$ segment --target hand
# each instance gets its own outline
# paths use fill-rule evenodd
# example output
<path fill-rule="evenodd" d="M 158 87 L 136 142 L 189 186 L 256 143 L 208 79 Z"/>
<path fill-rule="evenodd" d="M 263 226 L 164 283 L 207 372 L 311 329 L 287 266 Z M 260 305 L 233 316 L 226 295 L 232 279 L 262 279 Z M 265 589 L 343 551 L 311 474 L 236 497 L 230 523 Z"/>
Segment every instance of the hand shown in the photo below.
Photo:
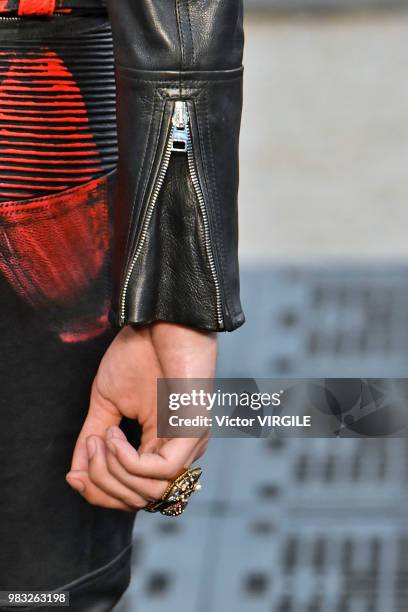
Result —
<path fill-rule="evenodd" d="M 215 371 L 217 342 L 215 334 L 200 331 L 174 324 L 160 322 L 144 327 L 124 327 L 115 338 L 102 360 L 92 387 L 89 411 L 75 446 L 71 469 L 67 476 L 68 483 L 93 505 L 132 511 L 143 508 L 148 502 L 159 499 L 177 472 L 188 466 L 203 454 L 207 446 L 208 441 L 206 436 L 201 439 L 181 438 L 166 440 L 157 438 L 156 378 L 213 378 Z M 137 420 L 142 427 L 141 445 L 137 451 L 128 442 L 118 426 L 123 416 Z"/>

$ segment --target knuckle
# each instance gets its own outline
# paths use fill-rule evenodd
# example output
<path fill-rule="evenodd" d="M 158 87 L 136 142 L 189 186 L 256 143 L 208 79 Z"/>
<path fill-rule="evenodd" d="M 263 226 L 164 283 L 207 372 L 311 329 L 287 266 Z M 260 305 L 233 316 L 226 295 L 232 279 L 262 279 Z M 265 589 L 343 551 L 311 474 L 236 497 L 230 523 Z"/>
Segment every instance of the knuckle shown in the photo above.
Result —
<path fill-rule="evenodd" d="M 177 471 L 177 467 L 171 464 L 170 464 L 164 468 L 162 474 L 163 478 L 170 481 L 173 477 L 176 471 Z"/>
<path fill-rule="evenodd" d="M 131 496 L 126 496 L 123 500 L 126 505 L 132 508 L 139 509 L 143 509 L 141 508 L 145 507 L 146 503 L 145 501 L 138 498 L 136 498 L 130 495 Z"/>
<path fill-rule="evenodd" d="M 111 458 L 112 465 L 118 463 L 121 467 L 123 469 L 127 471 L 131 474 L 136 473 L 137 471 L 136 467 L 131 459 L 120 449 L 117 450 L 117 456 Z"/>
<path fill-rule="evenodd" d="M 139 470 L 138 472 L 137 466 L 134 465 L 132 461 L 128 460 L 127 463 L 123 463 L 123 465 L 128 472 L 132 475 L 134 476 L 138 476 L 139 474 Z"/>
<path fill-rule="evenodd" d="M 124 504 L 130 507 L 132 507 L 135 505 L 134 501 L 131 496 L 125 496 L 121 498 Z"/>
<path fill-rule="evenodd" d="M 151 491 L 144 491 L 143 494 L 147 501 L 148 502 L 155 502 L 160 500 L 162 496 L 162 494 L 158 493 L 154 493 Z"/>
<path fill-rule="evenodd" d="M 113 475 L 116 475 L 118 472 L 117 466 L 115 462 L 112 457 L 108 454 L 106 458 L 106 463 L 109 473 Z"/>
<path fill-rule="evenodd" d="M 153 500 L 157 500 L 161 499 L 165 492 L 169 484 L 169 482 L 165 483 L 167 484 L 156 485 L 152 494 L 153 498 Z"/>
<path fill-rule="evenodd" d="M 92 470 L 90 469 L 89 473 L 89 477 L 92 483 L 100 488 L 103 483 L 103 479 L 99 470 Z"/>

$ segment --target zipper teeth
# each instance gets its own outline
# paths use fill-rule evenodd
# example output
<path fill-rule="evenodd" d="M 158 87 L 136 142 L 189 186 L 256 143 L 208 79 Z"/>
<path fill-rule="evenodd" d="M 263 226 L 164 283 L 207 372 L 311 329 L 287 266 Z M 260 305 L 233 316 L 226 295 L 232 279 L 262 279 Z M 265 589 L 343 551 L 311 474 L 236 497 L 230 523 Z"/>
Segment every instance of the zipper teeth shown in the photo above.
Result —
<path fill-rule="evenodd" d="M 191 136 L 189 126 L 187 126 L 187 154 L 189 170 L 193 185 L 196 193 L 203 219 L 205 247 L 208 260 L 215 288 L 217 316 L 218 325 L 222 328 L 224 324 L 222 308 L 221 291 L 213 252 L 211 244 L 209 220 L 204 198 L 199 180 L 195 163 Z"/>
<path fill-rule="evenodd" d="M 198 201 L 203 220 L 204 228 L 204 240 L 206 253 L 215 289 L 216 301 L 217 322 L 221 329 L 224 327 L 223 313 L 221 295 L 221 290 L 214 255 L 211 244 L 209 220 L 204 197 L 202 191 L 195 163 L 192 141 L 189 125 L 187 120 L 185 127 L 187 135 L 187 161 L 190 175 Z M 173 140 L 173 130 L 171 127 L 158 175 L 143 223 L 138 245 L 124 280 L 120 305 L 120 323 L 123 325 L 125 321 L 127 292 L 132 274 L 136 264 L 144 245 L 148 234 L 148 230 L 156 204 L 159 195 L 165 179 L 169 165 L 172 152 Z"/>
<path fill-rule="evenodd" d="M 123 288 L 121 301 L 120 318 L 122 324 L 124 324 L 126 307 L 126 298 L 130 280 L 132 274 L 137 261 L 141 253 L 148 234 L 148 230 L 155 206 L 166 176 L 170 160 L 172 148 L 172 129 L 170 131 L 164 154 L 157 179 L 155 184 L 150 202 L 147 209 L 140 236 L 139 243 L 125 278 Z"/>

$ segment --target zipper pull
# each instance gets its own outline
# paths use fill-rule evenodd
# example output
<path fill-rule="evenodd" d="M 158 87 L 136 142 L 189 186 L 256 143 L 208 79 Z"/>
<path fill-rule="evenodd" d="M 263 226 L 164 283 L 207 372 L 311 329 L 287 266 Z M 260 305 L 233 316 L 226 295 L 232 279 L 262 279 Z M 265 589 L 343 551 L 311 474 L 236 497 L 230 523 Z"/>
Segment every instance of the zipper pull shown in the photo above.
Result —
<path fill-rule="evenodd" d="M 188 131 L 188 124 L 189 118 L 186 101 L 176 101 L 175 103 L 172 120 L 173 127 L 172 130 L 172 146 L 171 151 L 180 152 L 187 152 L 188 138 L 189 138 Z"/>

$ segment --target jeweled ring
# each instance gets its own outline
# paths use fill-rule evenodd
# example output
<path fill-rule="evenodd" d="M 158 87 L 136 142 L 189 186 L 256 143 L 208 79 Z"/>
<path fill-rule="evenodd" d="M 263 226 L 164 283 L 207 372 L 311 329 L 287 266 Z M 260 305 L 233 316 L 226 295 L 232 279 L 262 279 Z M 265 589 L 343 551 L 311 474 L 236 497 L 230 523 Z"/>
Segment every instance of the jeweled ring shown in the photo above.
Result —
<path fill-rule="evenodd" d="M 192 493 L 199 490 L 201 486 L 198 482 L 203 470 L 199 467 L 186 469 L 172 481 L 170 483 L 160 500 L 152 502 L 145 506 L 144 510 L 151 513 L 158 512 L 166 516 L 178 516 L 182 514 L 187 506 Z"/>

